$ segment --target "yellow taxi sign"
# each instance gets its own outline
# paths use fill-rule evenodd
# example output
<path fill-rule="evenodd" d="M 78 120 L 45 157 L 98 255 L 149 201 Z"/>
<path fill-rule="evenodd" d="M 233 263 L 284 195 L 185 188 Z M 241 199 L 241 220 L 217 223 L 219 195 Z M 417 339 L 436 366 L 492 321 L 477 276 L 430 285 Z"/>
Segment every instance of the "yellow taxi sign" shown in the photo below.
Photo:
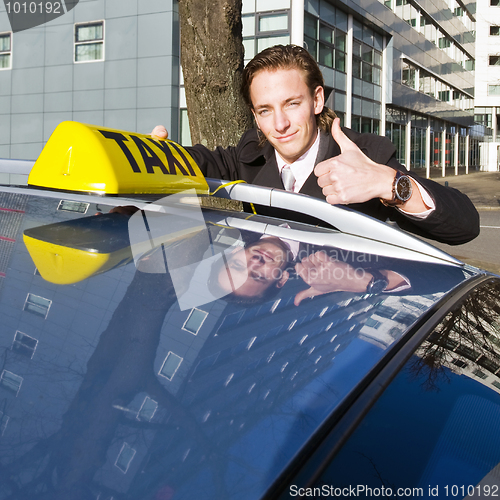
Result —
<path fill-rule="evenodd" d="M 74 284 L 97 274 L 103 273 L 109 270 L 132 261 L 130 247 L 125 247 L 110 253 L 96 253 L 53 243 L 37 239 L 24 234 L 23 241 L 39 273 L 46 281 L 60 285 Z"/>
<path fill-rule="evenodd" d="M 104 272 L 132 261 L 133 257 L 131 252 L 128 231 L 128 223 L 129 217 L 118 213 L 112 213 L 84 217 L 26 229 L 23 234 L 23 241 L 33 261 L 41 276 L 47 281 L 58 284 L 73 284 L 94 275 Z"/>
<path fill-rule="evenodd" d="M 185 149 L 172 141 L 155 139 L 148 135 L 140 134 L 70 121 L 66 121 L 59 124 L 52 134 L 36 162 L 29 176 L 28 184 L 34 186 L 80 192 L 91 192 L 103 194 L 133 194 L 156 193 L 170 194 L 194 188 L 198 194 L 207 194 L 209 190 L 206 180 L 193 159 Z"/>

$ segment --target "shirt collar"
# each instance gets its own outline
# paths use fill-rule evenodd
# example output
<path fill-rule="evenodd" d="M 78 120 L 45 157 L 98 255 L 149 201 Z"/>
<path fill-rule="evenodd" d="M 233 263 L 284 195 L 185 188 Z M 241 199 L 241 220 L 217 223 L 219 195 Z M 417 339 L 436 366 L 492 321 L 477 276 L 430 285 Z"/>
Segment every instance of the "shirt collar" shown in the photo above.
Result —
<path fill-rule="evenodd" d="M 320 140 L 319 141 L 320 134 L 318 129 L 316 138 L 314 143 L 305 153 L 294 162 L 290 164 L 290 168 L 295 178 L 294 191 L 297 192 L 301 189 L 307 179 L 313 171 L 318 153 Z M 288 165 L 281 157 L 275 149 L 275 154 L 280 176 L 283 168 Z"/>

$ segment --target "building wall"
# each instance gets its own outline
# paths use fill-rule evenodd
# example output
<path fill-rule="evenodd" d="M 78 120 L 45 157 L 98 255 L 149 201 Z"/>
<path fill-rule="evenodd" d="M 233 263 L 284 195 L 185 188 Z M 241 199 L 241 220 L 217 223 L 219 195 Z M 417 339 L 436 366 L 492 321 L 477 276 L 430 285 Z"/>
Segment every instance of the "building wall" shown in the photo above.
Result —
<path fill-rule="evenodd" d="M 329 107 L 335 110 L 345 125 L 359 131 L 387 135 L 396 144 L 399 160 L 409 168 L 426 169 L 421 174 L 429 176 L 444 175 L 450 168 L 453 173 L 465 172 L 479 165 L 478 142 L 483 140 L 485 128 L 474 124 L 475 3 L 465 5 L 453 0 L 271 0 L 263 4 L 255 0 L 246 0 L 243 4 L 243 31 L 246 62 L 264 47 L 277 43 L 301 40 L 319 63 L 324 75 Z M 373 74 L 365 75 L 364 67 L 367 60 L 372 66 Z M 302 31 L 294 18 L 303 15 Z M 373 49 L 372 60 L 368 54 Z M 344 59 L 338 65 L 338 57 Z"/>
<path fill-rule="evenodd" d="M 500 35 L 491 35 L 489 30 L 493 27 L 500 27 L 500 6 L 490 6 L 490 0 L 478 0 L 477 5 L 477 34 L 476 67 L 477 78 L 476 89 L 476 105 L 480 107 L 500 107 L 500 63 L 494 64 L 490 64 L 490 57 L 500 56 Z M 496 86 L 498 92 L 492 92 L 490 85 Z"/>
<path fill-rule="evenodd" d="M 344 68 L 322 64 L 319 50 L 321 35 L 317 33 L 317 57 L 324 74 L 329 106 L 337 111 L 346 125 L 361 131 L 389 135 L 396 144 L 400 161 L 410 167 L 434 166 L 440 169 L 476 166 L 474 151 L 492 123 L 482 121 L 479 127 L 473 125 L 475 75 L 479 100 L 487 87 L 483 80 L 492 78 L 492 72 L 500 70 L 500 66 L 487 68 L 481 61 L 488 61 L 481 51 L 491 51 L 497 36 L 485 36 L 486 28 L 479 23 L 491 16 L 478 16 L 478 31 L 489 40 L 478 49 L 478 75 L 474 74 L 475 50 L 474 33 L 475 3 L 464 5 L 453 0 L 244 0 L 242 9 L 245 62 L 266 46 L 300 40 L 310 43 L 311 18 L 344 32 L 346 39 Z M 0 157 L 35 159 L 58 122 L 72 120 L 147 133 L 157 124 L 165 124 L 172 139 L 190 145 L 184 88 L 179 68 L 179 28 L 176 0 L 164 3 L 159 0 L 83 0 L 69 13 L 43 26 L 12 35 L 12 68 L 0 69 Z M 104 62 L 74 63 L 74 24 L 104 19 Z M 379 83 L 355 76 L 353 49 L 361 43 L 384 56 Z M 5 8 L 0 5 L 0 36 L 10 30 Z M 426 90 L 422 84 L 425 75 L 433 81 L 433 91 Z M 464 137 L 474 128 L 474 143 L 470 147 Z M 483 115 L 497 117 L 494 109 L 485 108 Z M 495 14 L 500 7 L 489 7 L 490 0 L 480 0 Z M 395 115 L 399 119 L 395 133 L 391 124 Z M 331 50 L 339 49 L 336 39 Z M 413 130 L 418 119 L 420 131 Z M 417 75 L 409 79 L 408 72 Z"/>
<path fill-rule="evenodd" d="M 178 134 L 179 80 L 179 48 L 177 3 L 173 0 L 80 0 L 77 6 L 68 13 L 44 25 L 12 34 L 11 68 L 0 70 L 0 157 L 9 158 L 35 159 L 57 124 L 66 119 L 126 130 L 149 133 L 156 123 L 164 123 L 169 129 L 171 137 L 175 139 Z M 74 63 L 74 24 L 104 19 L 104 61 Z M 0 34 L 11 30 L 3 2 L 0 6 Z"/>

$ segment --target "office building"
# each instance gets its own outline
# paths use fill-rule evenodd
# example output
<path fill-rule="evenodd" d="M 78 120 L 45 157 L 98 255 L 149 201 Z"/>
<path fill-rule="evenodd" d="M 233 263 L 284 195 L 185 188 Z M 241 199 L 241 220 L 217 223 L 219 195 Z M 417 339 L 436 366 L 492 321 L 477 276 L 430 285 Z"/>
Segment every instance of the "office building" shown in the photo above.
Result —
<path fill-rule="evenodd" d="M 318 61 L 325 77 L 328 105 L 337 112 L 345 125 L 359 131 L 386 135 L 396 145 L 400 162 L 422 175 L 433 177 L 497 168 L 497 114 L 500 97 L 495 79 L 500 68 L 494 46 L 500 21 L 491 24 L 500 9 L 493 4 L 499 0 L 480 0 L 489 4 L 477 8 L 489 11 L 484 15 L 476 14 L 476 2 L 465 3 L 460 0 L 345 0 L 244 0 L 242 13 L 245 56 L 247 61 L 263 48 L 278 43 L 293 43 L 304 45 Z M 4 6 L 0 10 L 0 157 L 36 158 L 57 123 L 66 119 L 147 133 L 159 122 L 167 127 L 171 138 L 188 146 L 190 140 L 184 89 L 179 64 L 179 28 L 177 2 L 152 0 L 81 0 L 75 8 L 63 16 L 40 27 L 11 34 Z M 487 29 L 480 23 L 489 23 Z"/>

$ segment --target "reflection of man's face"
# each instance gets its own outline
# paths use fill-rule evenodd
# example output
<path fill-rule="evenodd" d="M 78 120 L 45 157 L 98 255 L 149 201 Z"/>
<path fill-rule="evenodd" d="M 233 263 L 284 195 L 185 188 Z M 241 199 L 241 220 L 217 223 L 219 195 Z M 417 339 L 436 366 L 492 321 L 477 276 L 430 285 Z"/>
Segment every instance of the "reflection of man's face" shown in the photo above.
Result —
<path fill-rule="evenodd" d="M 321 86 L 316 88 L 313 95 L 307 85 L 303 72 L 297 69 L 280 70 L 262 70 L 255 75 L 250 86 L 250 94 L 255 118 L 259 128 L 284 161 L 288 163 L 293 163 L 309 149 L 315 141 L 317 133 L 316 116 L 323 110 L 324 100 L 324 90 Z"/>
<path fill-rule="evenodd" d="M 244 248 L 237 249 L 227 257 L 227 267 L 222 267 L 218 275 L 218 282 L 221 288 L 229 293 L 233 293 L 238 296 L 253 297 L 259 297 L 271 286 L 282 287 L 288 279 L 288 272 L 284 271 L 287 261 L 287 253 L 282 243 L 276 238 L 265 238 Z"/>

